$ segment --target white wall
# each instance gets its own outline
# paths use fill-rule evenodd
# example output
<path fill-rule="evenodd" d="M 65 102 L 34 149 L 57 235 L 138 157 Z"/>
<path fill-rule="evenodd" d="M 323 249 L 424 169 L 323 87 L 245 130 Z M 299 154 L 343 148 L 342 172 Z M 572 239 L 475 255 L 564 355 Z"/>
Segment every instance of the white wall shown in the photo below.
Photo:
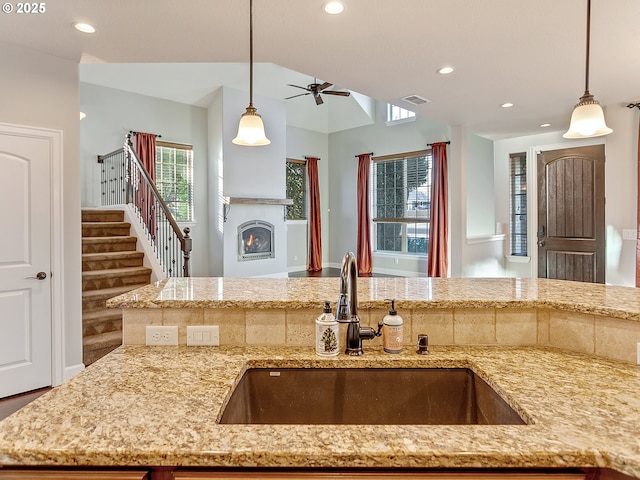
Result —
<path fill-rule="evenodd" d="M 622 229 L 636 230 L 637 178 L 637 113 L 621 105 L 607 107 L 605 114 L 608 125 L 615 131 L 608 136 L 584 140 L 568 140 L 562 138 L 562 132 L 551 132 L 533 136 L 495 141 L 495 187 L 496 221 L 509 223 L 509 153 L 527 152 L 529 204 L 529 249 L 531 260 L 528 264 L 507 264 L 507 269 L 516 272 L 518 276 L 528 277 L 537 276 L 537 265 L 535 235 L 537 228 L 537 191 L 536 152 L 570 147 L 600 144 L 605 144 L 606 161 L 605 166 L 606 198 L 605 219 L 607 227 L 606 272 L 606 283 L 629 286 L 635 286 L 635 240 L 622 240 Z"/>
<path fill-rule="evenodd" d="M 0 104 L 0 122 L 59 130 L 63 132 L 63 189 L 61 193 L 63 209 L 64 273 L 63 297 L 65 370 L 73 371 L 82 365 L 81 282 L 80 184 L 78 147 L 79 139 L 78 63 L 6 44 L 0 44 L 0 63 L 2 70 L 0 77 L 0 90 L 3 94 Z"/>
<path fill-rule="evenodd" d="M 223 193 L 225 197 L 271 198 L 284 199 L 286 195 L 286 176 L 285 172 L 286 154 L 286 109 L 283 101 L 262 97 L 254 98 L 254 104 L 264 119 L 266 136 L 271 140 L 271 145 L 256 147 L 237 146 L 231 142 L 236 135 L 239 120 L 248 103 L 247 93 L 223 86 L 222 91 L 222 120 L 224 184 Z M 283 275 L 287 270 L 287 237 L 284 218 L 284 207 L 276 205 L 253 205 L 231 204 L 223 230 L 224 252 L 224 276 Z M 264 220 L 274 225 L 275 231 L 275 258 L 240 262 L 237 258 L 237 227 L 248 220 Z"/>
<path fill-rule="evenodd" d="M 329 210 L 329 160 L 328 135 L 296 127 L 287 126 L 287 158 L 302 159 L 306 156 L 321 158 L 318 164 L 319 183 L 321 207 L 321 225 L 322 259 L 324 265 L 329 263 L 329 243 L 330 239 Z M 308 221 L 287 221 L 287 266 L 289 271 L 306 270 L 308 255 Z"/>
<path fill-rule="evenodd" d="M 467 237 L 474 237 L 484 235 L 491 235 L 495 234 L 494 183 L 494 162 L 493 141 L 471 134 L 467 134 L 466 183 L 467 228 L 466 233 Z"/>
<path fill-rule="evenodd" d="M 224 243 L 223 239 L 224 225 L 224 214 L 223 210 L 224 196 L 224 184 L 223 141 L 224 137 L 223 108 L 223 98 L 222 89 L 218 89 L 208 108 L 208 114 L 209 136 L 208 140 L 209 166 L 208 184 L 209 208 L 209 218 L 208 252 L 210 271 L 210 276 L 222 277 L 224 273 Z"/>
<path fill-rule="evenodd" d="M 607 265 L 606 282 L 615 285 L 635 286 L 636 240 L 622 240 L 622 231 L 625 229 L 637 231 L 637 206 L 638 164 L 637 156 L 638 136 L 638 109 L 630 109 L 622 105 L 607 107 L 605 114 L 608 126 L 615 131 L 606 137 L 606 173 L 605 184 L 606 196 L 607 252 L 606 259 Z"/>
<path fill-rule="evenodd" d="M 100 166 L 95 159 L 98 154 L 105 154 L 120 148 L 123 144 L 126 134 L 131 130 L 158 134 L 162 136 L 161 140 L 192 145 L 194 156 L 194 222 L 186 223 L 178 223 L 181 229 L 188 226 L 191 230 L 190 235 L 193 240 L 193 249 L 191 257 L 192 276 L 209 276 L 208 255 L 208 219 L 209 211 L 207 177 L 208 179 L 207 110 L 203 108 L 132 93 L 87 83 L 80 83 L 80 107 L 87 116 L 81 123 L 80 155 L 82 178 L 82 207 L 100 206 Z"/>

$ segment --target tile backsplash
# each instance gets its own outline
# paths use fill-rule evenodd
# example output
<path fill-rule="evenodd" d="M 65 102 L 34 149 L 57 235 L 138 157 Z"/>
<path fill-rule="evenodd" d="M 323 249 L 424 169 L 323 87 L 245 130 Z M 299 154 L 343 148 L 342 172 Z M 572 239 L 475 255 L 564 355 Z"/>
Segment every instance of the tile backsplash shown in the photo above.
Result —
<path fill-rule="evenodd" d="M 630 320 L 544 308 L 436 308 L 398 309 L 404 320 L 404 337 L 406 348 L 414 348 L 418 334 L 428 334 L 430 345 L 530 345 L 551 346 L 632 363 L 636 363 L 636 345 L 640 340 L 640 323 Z M 186 345 L 186 325 L 219 325 L 221 345 L 279 345 L 314 346 L 315 318 L 321 313 L 321 309 L 159 308 L 124 309 L 123 322 L 123 342 L 127 345 L 145 345 L 145 326 L 150 325 L 178 325 L 180 345 Z M 388 311 L 384 309 L 360 309 L 361 324 L 375 327 Z M 380 338 L 364 341 L 364 349 L 381 346 Z M 345 337 L 346 325 L 341 325 L 341 342 Z"/>

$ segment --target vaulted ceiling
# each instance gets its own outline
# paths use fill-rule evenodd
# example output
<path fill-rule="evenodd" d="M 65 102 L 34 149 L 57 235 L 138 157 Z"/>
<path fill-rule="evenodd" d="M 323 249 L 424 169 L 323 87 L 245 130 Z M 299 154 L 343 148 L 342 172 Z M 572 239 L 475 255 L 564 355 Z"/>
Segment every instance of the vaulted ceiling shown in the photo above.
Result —
<path fill-rule="evenodd" d="M 586 19 L 586 0 L 345 0 L 345 13 L 333 17 L 321 9 L 324 0 L 254 0 L 255 62 L 279 66 L 302 75 L 285 83 L 296 83 L 316 77 L 379 100 L 412 108 L 420 115 L 452 125 L 463 125 L 476 134 L 492 138 L 504 138 L 541 132 L 540 123 L 552 123 L 551 129 L 565 130 L 573 106 L 584 91 Z M 248 0 L 58 0 L 47 2 L 45 14 L 4 14 L 0 16 L 0 42 L 15 44 L 84 63 L 242 63 L 248 61 Z M 590 90 L 601 104 L 623 104 L 640 99 L 640 63 L 637 54 L 640 43 L 640 0 L 592 0 Z M 95 35 L 83 35 L 72 28 L 73 22 L 90 22 L 98 29 Z M 416 108 L 400 99 L 413 93 L 431 100 Z M 445 77 L 436 73 L 437 68 L 451 64 L 456 72 Z M 247 88 L 246 71 L 235 88 Z M 515 106 L 507 110 L 498 106 L 509 101 Z M 212 78 L 211 89 L 220 83 Z M 256 91 L 261 80 L 256 73 Z"/>

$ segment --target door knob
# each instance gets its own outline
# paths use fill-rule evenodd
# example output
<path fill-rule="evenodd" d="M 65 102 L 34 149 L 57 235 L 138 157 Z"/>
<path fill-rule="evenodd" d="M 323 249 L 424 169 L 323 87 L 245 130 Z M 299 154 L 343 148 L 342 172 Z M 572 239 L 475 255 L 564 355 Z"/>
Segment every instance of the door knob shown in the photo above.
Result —
<path fill-rule="evenodd" d="M 26 279 L 32 279 L 43 280 L 47 278 L 47 274 L 44 272 L 39 272 L 33 277 L 26 277 Z"/>

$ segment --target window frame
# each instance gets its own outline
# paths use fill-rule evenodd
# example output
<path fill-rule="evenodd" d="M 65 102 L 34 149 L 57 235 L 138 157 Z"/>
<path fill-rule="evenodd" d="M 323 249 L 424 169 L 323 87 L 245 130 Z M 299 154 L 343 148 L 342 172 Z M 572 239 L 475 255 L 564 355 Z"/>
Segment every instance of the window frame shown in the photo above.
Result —
<path fill-rule="evenodd" d="M 430 197 L 433 162 L 431 149 L 373 157 L 370 178 L 370 202 L 372 233 L 372 244 L 374 254 L 413 256 L 426 257 L 428 253 L 430 217 L 431 212 L 430 207 L 431 201 Z M 403 211 L 403 217 L 383 217 L 377 216 L 378 200 L 377 182 L 378 166 L 385 162 L 395 162 L 401 160 L 403 171 Z M 429 205 L 426 216 L 407 217 L 410 191 L 408 183 L 407 166 L 409 160 L 424 157 L 427 162 L 427 169 L 425 182 L 422 186 L 427 189 L 428 195 L 425 200 Z M 377 225 L 383 224 L 400 225 L 400 250 L 379 249 L 379 237 Z M 409 251 L 409 241 L 411 237 L 422 238 L 415 234 L 411 235 L 408 230 L 412 223 L 417 231 L 417 224 L 425 224 L 426 240 L 425 251 Z M 399 204 L 394 204 L 396 209 Z M 415 208 L 416 212 L 421 209 Z"/>
<path fill-rule="evenodd" d="M 387 103 L 387 107 L 385 124 L 388 126 L 412 122 L 416 120 L 416 113 L 413 111 L 408 109 L 391 103 Z M 400 118 L 393 119 L 393 109 L 398 109 L 400 114 Z M 402 115 L 403 111 L 407 113 L 407 115 L 403 117 Z"/>
<path fill-rule="evenodd" d="M 286 162 L 285 168 L 287 168 L 291 165 L 299 165 L 302 172 L 302 181 L 303 183 L 302 196 L 301 200 L 303 204 L 301 210 L 304 214 L 304 218 L 289 218 L 289 213 L 293 207 L 296 206 L 296 198 L 289 197 L 288 172 L 286 169 L 285 173 L 285 189 L 287 198 L 291 198 L 294 202 L 293 206 L 286 206 L 285 215 L 285 221 L 288 223 L 292 223 L 296 222 L 301 223 L 307 223 L 309 215 L 308 204 L 308 177 L 306 165 L 307 165 L 306 160 L 303 160 L 291 158 L 286 158 Z"/>
<path fill-rule="evenodd" d="M 180 201 L 175 201 L 182 204 L 187 204 L 188 219 L 181 218 L 177 218 L 174 209 L 169 208 L 177 223 L 187 223 L 191 224 L 195 223 L 194 175 L 194 154 L 192 145 L 172 142 L 156 140 L 156 177 L 155 182 L 159 192 L 163 198 L 168 207 L 171 202 L 166 199 L 163 185 L 171 183 L 168 181 L 164 181 L 161 177 L 166 162 L 162 161 L 162 149 L 171 149 L 175 151 L 180 150 L 188 153 L 187 156 L 186 173 L 188 178 L 187 182 L 188 188 L 188 202 Z M 174 173 L 178 164 L 176 162 L 176 155 L 174 152 L 173 161 Z"/>
<path fill-rule="evenodd" d="M 528 223 L 528 184 L 527 157 L 526 152 L 515 153 L 509 154 L 509 248 L 510 256 L 521 257 L 527 257 L 529 253 L 528 250 L 529 232 Z M 518 223 L 524 226 L 524 232 L 518 228 Z M 516 161 L 520 163 L 519 168 L 516 164 Z M 516 192 L 518 185 L 520 190 Z"/>

